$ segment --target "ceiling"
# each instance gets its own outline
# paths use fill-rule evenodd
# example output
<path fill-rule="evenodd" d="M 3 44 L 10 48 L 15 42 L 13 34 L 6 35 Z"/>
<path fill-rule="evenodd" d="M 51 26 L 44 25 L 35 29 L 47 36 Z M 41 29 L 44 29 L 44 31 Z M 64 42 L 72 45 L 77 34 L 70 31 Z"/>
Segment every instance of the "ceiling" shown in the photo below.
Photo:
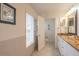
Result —
<path fill-rule="evenodd" d="M 72 3 L 31 3 L 31 6 L 35 9 L 38 14 L 46 18 L 51 18 L 60 17 L 67 13 L 68 10 L 74 5 L 76 4 Z"/>

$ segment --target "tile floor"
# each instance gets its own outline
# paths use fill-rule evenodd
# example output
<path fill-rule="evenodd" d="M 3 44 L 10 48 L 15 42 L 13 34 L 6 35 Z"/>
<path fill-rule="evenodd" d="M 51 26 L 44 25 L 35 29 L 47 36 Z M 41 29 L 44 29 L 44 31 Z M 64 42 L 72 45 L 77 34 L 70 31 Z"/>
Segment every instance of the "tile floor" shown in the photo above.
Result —
<path fill-rule="evenodd" d="M 38 52 L 39 51 L 34 51 L 32 55 L 33 56 L 60 56 L 59 50 L 55 48 L 55 45 L 50 43 L 46 43 L 46 45 L 42 50 Z"/>

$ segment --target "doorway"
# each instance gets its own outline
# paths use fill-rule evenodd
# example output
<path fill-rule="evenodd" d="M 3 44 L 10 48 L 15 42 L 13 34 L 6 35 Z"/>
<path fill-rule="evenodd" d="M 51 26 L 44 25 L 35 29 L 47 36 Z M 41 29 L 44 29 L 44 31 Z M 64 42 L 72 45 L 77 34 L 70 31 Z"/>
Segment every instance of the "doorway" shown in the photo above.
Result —
<path fill-rule="evenodd" d="M 51 43 L 55 44 L 55 20 L 51 19 L 46 19 L 45 22 L 45 35 L 46 43 Z"/>

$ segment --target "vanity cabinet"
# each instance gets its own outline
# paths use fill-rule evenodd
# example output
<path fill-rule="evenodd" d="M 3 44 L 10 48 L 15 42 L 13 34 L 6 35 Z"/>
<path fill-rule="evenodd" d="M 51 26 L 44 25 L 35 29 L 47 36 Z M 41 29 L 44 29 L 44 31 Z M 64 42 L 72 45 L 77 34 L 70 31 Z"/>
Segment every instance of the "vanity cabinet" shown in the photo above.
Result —
<path fill-rule="evenodd" d="M 62 37 L 58 36 L 58 46 L 61 56 L 79 56 L 79 51 L 72 47 L 71 45 L 64 41 Z"/>
<path fill-rule="evenodd" d="M 58 37 L 58 45 L 59 51 L 62 57 L 63 56 L 67 54 L 64 52 L 66 52 L 64 48 L 64 44 L 62 38 L 60 37 Z"/>

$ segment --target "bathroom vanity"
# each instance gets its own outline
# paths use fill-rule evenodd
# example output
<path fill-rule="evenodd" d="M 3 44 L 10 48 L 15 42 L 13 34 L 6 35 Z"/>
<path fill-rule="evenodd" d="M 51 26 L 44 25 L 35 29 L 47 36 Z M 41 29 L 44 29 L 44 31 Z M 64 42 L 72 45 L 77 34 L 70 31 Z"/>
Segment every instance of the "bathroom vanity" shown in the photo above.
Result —
<path fill-rule="evenodd" d="M 73 7 L 73 8 L 69 10 L 67 14 L 62 18 L 60 19 L 60 23 L 59 24 L 61 25 L 58 25 L 60 29 L 60 31 L 61 32 L 57 33 L 57 39 L 58 37 L 57 41 L 58 47 L 61 55 L 64 56 L 79 56 L 79 9 L 76 8 L 78 7 Z"/>
<path fill-rule="evenodd" d="M 58 46 L 61 56 L 79 56 L 79 38 L 77 38 L 74 36 L 62 35 L 58 35 Z"/>

